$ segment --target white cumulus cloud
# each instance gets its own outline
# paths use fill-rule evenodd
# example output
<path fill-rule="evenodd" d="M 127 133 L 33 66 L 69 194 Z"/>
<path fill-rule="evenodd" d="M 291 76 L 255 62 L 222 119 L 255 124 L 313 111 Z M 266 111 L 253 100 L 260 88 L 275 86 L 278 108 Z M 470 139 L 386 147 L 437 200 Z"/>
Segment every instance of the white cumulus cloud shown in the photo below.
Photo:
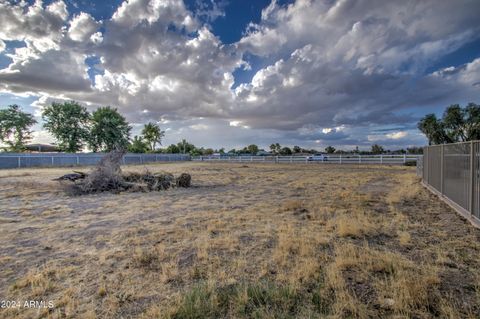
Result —
<path fill-rule="evenodd" d="M 68 30 L 68 34 L 71 39 L 75 41 L 84 41 L 91 37 L 95 32 L 100 25 L 92 16 L 87 13 L 82 12 L 73 18 L 70 23 L 70 27 Z M 100 37 L 96 36 L 97 40 Z"/>
<path fill-rule="evenodd" d="M 480 2 L 467 0 L 451 1 L 424 0 L 411 2 L 378 0 L 298 1 L 283 6 L 275 1 L 265 8 L 258 23 L 250 23 L 244 34 L 235 44 L 225 44 L 201 18 L 211 21 L 225 13 L 220 6 L 201 6 L 198 12 L 190 12 L 182 0 L 131 0 L 123 2 L 107 20 L 98 21 L 83 11 L 71 17 L 63 0 L 46 5 L 39 0 L 32 4 L 0 1 L 0 51 L 13 61 L 0 71 L 0 91 L 18 94 L 33 94 L 51 99 L 75 99 L 90 106 L 109 105 L 117 107 L 132 122 L 163 121 L 175 136 L 182 134 L 176 125 L 185 124 L 188 132 L 202 136 L 223 130 L 240 134 L 237 140 L 262 134 L 267 138 L 281 138 L 292 143 L 303 141 L 309 145 L 335 143 L 351 146 L 368 143 L 373 139 L 392 144 L 415 137 L 411 131 L 418 116 L 413 113 L 423 108 L 444 107 L 450 103 L 480 99 L 480 57 L 464 64 L 431 71 L 438 60 L 468 43 L 480 39 L 478 17 Z M 257 64 L 248 59 L 252 55 L 262 63 L 252 77 L 235 86 L 235 71 L 247 71 Z M 388 133 L 372 134 L 378 126 L 399 126 Z M 7 49 L 10 40 L 23 42 L 23 46 Z M 88 60 L 100 61 L 94 67 Z"/>

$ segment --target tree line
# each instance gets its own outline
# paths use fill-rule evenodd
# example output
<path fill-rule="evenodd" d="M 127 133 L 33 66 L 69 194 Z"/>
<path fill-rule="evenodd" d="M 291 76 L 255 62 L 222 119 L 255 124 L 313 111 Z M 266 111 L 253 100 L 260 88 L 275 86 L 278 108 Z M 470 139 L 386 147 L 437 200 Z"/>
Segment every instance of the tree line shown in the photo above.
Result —
<path fill-rule="evenodd" d="M 476 140 L 480 140 L 480 105 L 474 103 L 470 103 L 464 107 L 457 104 L 451 105 L 444 111 L 443 116 L 439 119 L 434 113 L 428 114 L 421 119 L 418 124 L 418 128 L 427 138 L 429 145 L 436 144 L 443 144 Z"/>
<path fill-rule="evenodd" d="M 56 140 L 61 151 L 72 153 L 81 151 L 87 146 L 94 152 L 108 152 L 118 147 L 140 152 L 155 151 L 157 144 L 161 144 L 164 133 L 156 123 L 148 123 L 144 125 L 140 136 L 136 136 L 130 141 L 131 127 L 124 117 L 116 109 L 109 106 L 100 107 L 91 113 L 83 106 L 74 101 L 60 103 L 53 103 L 43 109 L 42 114 L 43 126 Z M 14 152 L 20 152 L 25 150 L 26 144 L 31 138 L 32 132 L 30 128 L 37 122 L 31 114 L 22 111 L 18 105 L 9 105 L 6 109 L 0 110 L 0 141 L 7 145 L 6 150 Z"/>
<path fill-rule="evenodd" d="M 150 122 L 144 125 L 140 135 L 130 138 L 131 127 L 124 117 L 116 109 L 109 106 L 100 107 L 91 113 L 83 106 L 73 100 L 62 103 L 53 103 L 42 110 L 43 127 L 56 139 L 59 150 L 66 152 L 78 152 L 87 147 L 94 152 L 107 152 L 119 147 L 126 148 L 129 152 L 140 153 L 152 152 L 167 153 L 184 153 L 195 155 L 229 154 L 233 155 L 246 154 L 255 155 L 266 151 L 253 144 L 240 149 L 233 149 L 227 152 L 223 149 L 199 148 L 185 140 L 162 149 L 156 148 L 161 144 L 165 133 L 157 123 Z M 457 104 L 447 107 L 441 118 L 437 118 L 435 114 L 428 114 L 419 121 L 418 128 L 427 138 L 429 145 L 460 142 L 480 139 L 480 105 L 470 102 L 465 108 Z M 37 123 L 33 115 L 22 111 L 18 105 L 10 105 L 5 109 L 0 110 L 0 141 L 6 145 L 5 149 L 14 152 L 20 152 L 25 150 L 26 143 L 31 139 L 32 132 L 30 128 Z M 351 151 L 336 150 L 332 145 L 325 148 L 325 153 L 331 154 L 354 153 L 358 154 L 405 153 L 418 154 L 422 152 L 421 148 L 415 147 L 393 151 L 385 150 L 381 145 L 373 144 L 370 151 L 359 151 L 358 147 Z M 269 154 L 280 155 L 289 155 L 303 153 L 313 154 L 319 152 L 314 149 L 306 149 L 296 146 L 292 148 L 274 143 L 269 146 Z"/>

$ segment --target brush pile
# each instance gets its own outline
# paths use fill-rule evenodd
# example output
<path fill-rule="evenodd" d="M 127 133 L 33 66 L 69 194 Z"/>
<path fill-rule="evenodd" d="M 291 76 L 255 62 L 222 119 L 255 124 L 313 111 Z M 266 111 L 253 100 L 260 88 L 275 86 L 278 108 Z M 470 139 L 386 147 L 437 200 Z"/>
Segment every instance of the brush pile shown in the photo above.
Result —
<path fill-rule="evenodd" d="M 142 173 L 133 172 L 125 173 L 121 172 L 120 163 L 126 151 L 120 150 L 115 150 L 106 155 L 95 168 L 88 173 L 74 171 L 74 173 L 64 175 L 56 179 L 58 181 L 64 181 L 65 190 L 71 195 L 79 195 L 106 192 L 118 193 L 123 191 L 138 192 L 158 191 L 165 190 L 176 187 L 191 187 L 191 175 L 183 173 L 176 178 L 173 174 L 167 173 L 152 173 L 146 170 Z"/>

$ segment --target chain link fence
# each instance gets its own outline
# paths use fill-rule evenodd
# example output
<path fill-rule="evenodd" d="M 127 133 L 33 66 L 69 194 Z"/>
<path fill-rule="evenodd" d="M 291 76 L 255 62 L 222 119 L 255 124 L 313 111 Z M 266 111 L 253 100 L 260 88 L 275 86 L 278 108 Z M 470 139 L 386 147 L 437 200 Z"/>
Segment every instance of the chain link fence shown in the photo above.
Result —
<path fill-rule="evenodd" d="M 472 220 L 475 224 L 480 225 L 480 141 L 467 142 L 441 145 L 428 146 L 424 148 L 422 180 L 428 187 L 443 198 L 460 213 L 466 217 Z"/>
<path fill-rule="evenodd" d="M 416 164 L 416 175 L 419 177 L 423 178 L 423 156 L 422 156 L 418 158 Z"/>
<path fill-rule="evenodd" d="M 0 153 L 0 169 L 17 168 L 42 167 L 54 167 L 77 166 L 88 166 L 97 164 L 105 154 L 103 153 L 79 153 L 75 154 L 61 153 L 47 153 L 43 154 L 39 153 Z M 186 161 L 192 160 L 191 159 L 190 155 L 182 154 L 135 154 L 129 153 L 123 156 L 123 164 L 141 164 L 155 162 Z"/>

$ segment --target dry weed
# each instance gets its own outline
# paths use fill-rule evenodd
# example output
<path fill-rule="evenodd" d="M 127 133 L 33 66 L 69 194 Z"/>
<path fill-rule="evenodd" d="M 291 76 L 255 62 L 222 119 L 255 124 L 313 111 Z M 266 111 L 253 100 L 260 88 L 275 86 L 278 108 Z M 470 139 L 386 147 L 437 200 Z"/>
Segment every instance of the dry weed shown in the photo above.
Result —
<path fill-rule="evenodd" d="M 336 226 L 337 234 L 341 237 L 355 237 L 357 238 L 367 236 L 372 236 L 378 234 L 377 226 L 367 214 L 363 211 L 357 211 L 351 211 L 341 215 L 336 218 Z"/>
<path fill-rule="evenodd" d="M 66 170 L 39 170 L 35 175 L 0 178 L 0 238 L 5 244 L 1 265 L 0 286 L 12 297 L 53 298 L 57 306 L 53 313 L 26 311 L 15 312 L 0 311 L 0 318 L 64 317 L 97 318 L 139 317 L 150 318 L 355 318 L 451 317 L 474 318 L 480 316 L 480 287 L 474 284 L 480 280 L 473 275 L 480 266 L 478 232 L 467 227 L 455 213 L 435 201 L 419 186 L 411 168 L 337 165 L 275 165 L 249 164 L 247 168 L 231 164 L 177 163 L 152 165 L 149 169 L 165 171 L 176 175 L 188 169 L 197 184 L 194 188 L 155 193 L 98 194 L 81 197 L 66 197 L 51 180 Z M 43 267 L 36 266 L 48 258 L 56 263 Z M 12 185 L 18 188 L 20 196 L 11 197 Z M 63 271 L 69 264 L 77 270 Z M 138 171 L 127 167 L 124 171 Z"/>

